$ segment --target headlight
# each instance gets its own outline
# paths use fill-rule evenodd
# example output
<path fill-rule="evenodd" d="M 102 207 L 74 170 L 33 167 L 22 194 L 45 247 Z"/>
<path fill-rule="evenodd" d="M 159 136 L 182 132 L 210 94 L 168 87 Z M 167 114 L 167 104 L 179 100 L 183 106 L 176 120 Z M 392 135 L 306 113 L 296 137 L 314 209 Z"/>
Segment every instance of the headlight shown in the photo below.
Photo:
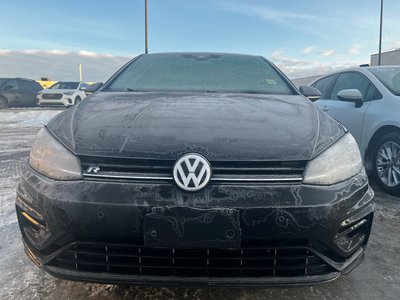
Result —
<path fill-rule="evenodd" d="M 32 146 L 29 159 L 29 163 L 31 167 L 44 175 L 54 179 L 63 180 L 69 180 L 80 179 L 82 178 L 80 162 L 78 158 L 63 146 L 58 140 L 53 137 L 44 126 L 39 132 Z"/>
<path fill-rule="evenodd" d="M 350 133 L 346 133 L 346 134 L 325 151 L 309 162 L 304 178 L 303 183 L 307 184 L 324 185 L 329 185 L 341 182 L 355 175 L 361 171 L 363 167 L 361 156 L 357 143 Z"/>
<path fill-rule="evenodd" d="M 72 95 L 76 92 L 73 91 L 71 92 L 65 92 L 62 94 L 67 95 Z"/>

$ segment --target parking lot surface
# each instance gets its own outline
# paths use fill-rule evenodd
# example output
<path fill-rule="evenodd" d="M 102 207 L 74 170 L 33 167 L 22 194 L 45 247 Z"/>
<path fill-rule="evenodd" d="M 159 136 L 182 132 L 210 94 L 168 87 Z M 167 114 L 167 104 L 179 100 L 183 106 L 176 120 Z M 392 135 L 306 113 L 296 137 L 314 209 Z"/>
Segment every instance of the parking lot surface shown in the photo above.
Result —
<path fill-rule="evenodd" d="M 119 286 L 95 284 L 68 281 L 57 279 L 37 268 L 24 253 L 15 213 L 15 190 L 17 181 L 27 161 L 31 144 L 41 125 L 45 123 L 60 110 L 32 109 L 28 110 L 8 110 L 0 111 L 0 274 L 0 299 L 162 299 L 325 299 L 400 299 L 400 199 L 383 193 L 375 184 L 371 183 L 376 193 L 376 206 L 374 223 L 365 261 L 353 272 L 332 282 L 313 286 L 263 289 L 171 288 L 148 288 L 132 286 Z"/>

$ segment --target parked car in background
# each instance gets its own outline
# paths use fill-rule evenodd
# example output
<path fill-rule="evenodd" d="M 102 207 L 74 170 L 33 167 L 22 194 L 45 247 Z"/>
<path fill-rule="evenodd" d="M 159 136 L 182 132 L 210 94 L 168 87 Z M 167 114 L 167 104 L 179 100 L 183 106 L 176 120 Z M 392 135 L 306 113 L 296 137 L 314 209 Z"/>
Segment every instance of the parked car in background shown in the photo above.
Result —
<path fill-rule="evenodd" d="M 365 162 L 371 161 L 373 176 L 384 190 L 395 195 L 400 195 L 400 66 L 381 66 L 379 67 L 362 67 L 343 70 L 325 76 L 315 81 L 311 85 L 321 91 L 322 96 L 315 104 L 343 124 L 352 134 L 358 143 Z"/>
<path fill-rule="evenodd" d="M 212 53 L 163 53 L 139 55 L 121 69 L 96 92 L 77 105 L 59 114 L 40 130 L 31 150 L 29 163 L 17 187 L 17 214 L 27 255 L 38 265 L 54 276 L 84 281 L 154 285 L 259 286 L 312 283 L 329 281 L 349 272 L 363 260 L 373 218 L 373 196 L 356 141 L 341 124 L 315 107 L 307 97 L 320 95 L 313 87 L 301 88 L 303 94 L 269 61 L 260 56 Z"/>
<path fill-rule="evenodd" d="M 44 90 L 37 94 L 37 104 L 41 106 L 48 105 L 64 105 L 65 107 L 69 107 L 74 105 L 78 103 L 86 97 L 85 89 L 89 85 L 84 82 L 71 82 L 59 81 L 53 85 L 49 88 Z"/>
<path fill-rule="evenodd" d="M 33 106 L 36 106 L 36 96 L 39 91 L 43 89 L 40 84 L 33 80 L 21 78 L 0 78 L 0 108 Z"/>

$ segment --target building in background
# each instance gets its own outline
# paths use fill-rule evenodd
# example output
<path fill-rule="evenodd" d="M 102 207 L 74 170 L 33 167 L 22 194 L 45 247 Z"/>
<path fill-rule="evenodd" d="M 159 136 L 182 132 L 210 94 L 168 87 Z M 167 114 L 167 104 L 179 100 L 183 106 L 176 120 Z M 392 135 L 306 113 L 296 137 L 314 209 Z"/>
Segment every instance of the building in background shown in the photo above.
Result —
<path fill-rule="evenodd" d="M 396 50 L 385 52 L 384 51 L 381 55 L 381 65 L 400 65 L 400 49 L 396 49 Z M 377 66 L 378 64 L 378 62 L 379 54 L 372 54 L 371 56 L 370 65 L 373 66 Z"/>

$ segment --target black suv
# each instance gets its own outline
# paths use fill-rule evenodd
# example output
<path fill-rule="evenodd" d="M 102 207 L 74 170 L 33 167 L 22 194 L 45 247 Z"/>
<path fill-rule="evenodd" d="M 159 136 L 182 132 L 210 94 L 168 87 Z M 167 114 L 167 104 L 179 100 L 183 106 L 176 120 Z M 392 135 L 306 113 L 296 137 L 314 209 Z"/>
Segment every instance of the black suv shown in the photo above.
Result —
<path fill-rule="evenodd" d="M 36 98 L 37 92 L 43 89 L 41 85 L 34 80 L 18 78 L 0 78 L 0 109 L 3 108 L 21 106 L 36 106 Z"/>

